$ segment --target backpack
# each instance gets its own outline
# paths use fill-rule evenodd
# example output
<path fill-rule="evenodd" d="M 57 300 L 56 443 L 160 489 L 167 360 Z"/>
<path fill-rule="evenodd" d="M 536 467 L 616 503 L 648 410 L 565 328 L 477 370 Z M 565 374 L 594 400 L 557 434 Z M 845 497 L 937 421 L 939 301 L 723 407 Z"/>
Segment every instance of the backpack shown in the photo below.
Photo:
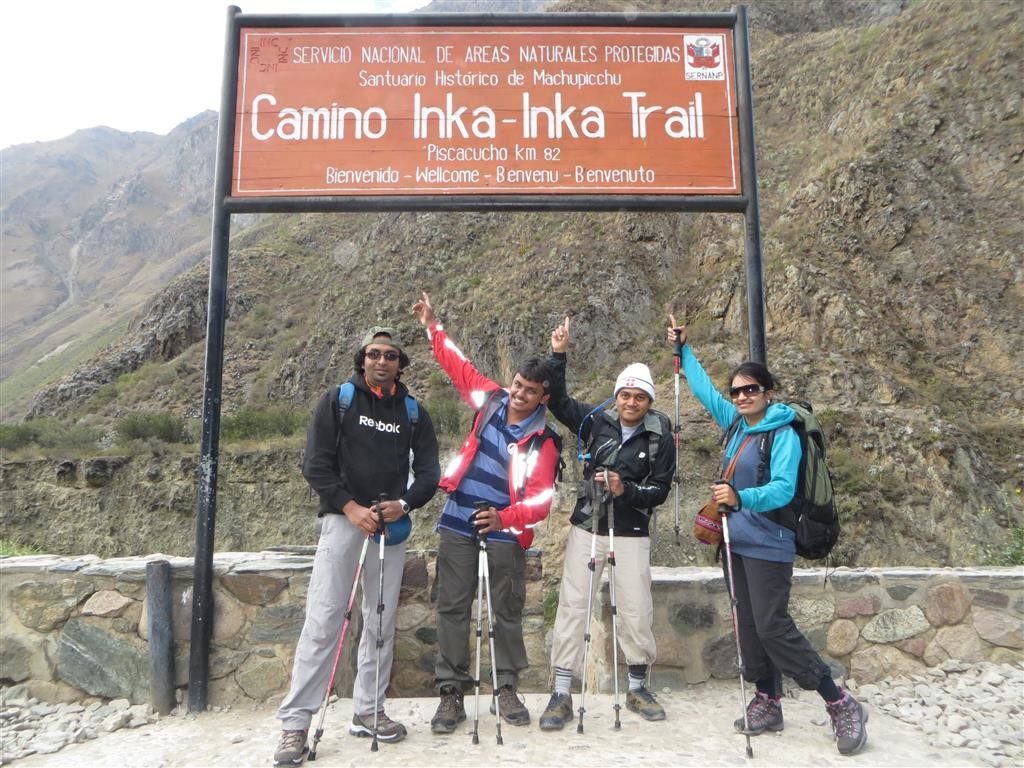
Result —
<path fill-rule="evenodd" d="M 813 560 L 827 558 L 837 542 L 840 534 L 840 525 L 835 502 L 831 475 L 826 462 L 826 439 L 820 424 L 813 412 L 811 404 L 805 401 L 789 401 L 784 403 L 794 410 L 796 417 L 790 424 L 800 441 L 801 455 L 796 481 L 796 490 L 793 500 L 783 508 L 765 515 L 796 533 L 796 553 L 803 558 Z M 760 461 L 758 469 L 758 484 L 767 482 L 770 471 L 771 452 L 775 431 L 760 433 L 759 447 Z M 738 428 L 740 417 L 737 417 L 725 435 L 727 442 Z"/>

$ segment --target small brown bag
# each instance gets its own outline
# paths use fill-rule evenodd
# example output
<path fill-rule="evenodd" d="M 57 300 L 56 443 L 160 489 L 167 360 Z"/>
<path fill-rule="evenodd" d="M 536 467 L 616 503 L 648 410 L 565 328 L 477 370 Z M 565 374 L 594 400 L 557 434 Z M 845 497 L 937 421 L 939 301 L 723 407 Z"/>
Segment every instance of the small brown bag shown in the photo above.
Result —
<path fill-rule="evenodd" d="M 693 534 L 699 542 L 709 545 L 716 546 L 722 541 L 722 533 L 721 516 L 718 503 L 712 499 L 699 510 L 693 523 Z"/>
<path fill-rule="evenodd" d="M 699 542 L 717 547 L 721 543 L 723 534 L 722 525 L 722 517 L 718 503 L 713 498 L 699 510 L 695 518 L 693 526 L 693 534 Z M 723 475 L 722 480 L 728 482 L 733 474 L 737 460 L 752 436 L 748 435 L 740 445 Z"/>

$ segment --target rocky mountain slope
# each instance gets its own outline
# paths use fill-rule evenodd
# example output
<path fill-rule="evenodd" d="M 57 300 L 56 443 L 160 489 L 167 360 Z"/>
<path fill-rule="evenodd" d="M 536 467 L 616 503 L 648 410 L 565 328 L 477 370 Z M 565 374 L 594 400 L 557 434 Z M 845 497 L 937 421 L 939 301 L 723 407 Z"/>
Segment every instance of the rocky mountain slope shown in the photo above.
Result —
<path fill-rule="evenodd" d="M 24 410 L 27 392 L 68 361 L 83 360 L 95 353 L 98 341 L 122 334 L 128 318 L 177 275 L 198 263 L 208 251 L 210 201 L 217 116 L 211 112 L 190 119 L 165 136 L 139 132 L 128 134 L 108 128 L 85 129 L 58 141 L 18 145 L 4 149 L 0 158 L 3 169 L 2 224 L 2 325 L 4 341 L 0 357 L 4 390 L 4 414 Z"/>
<path fill-rule="evenodd" d="M 786 394 L 812 400 L 828 427 L 845 531 L 837 556 L 842 564 L 964 564 L 984 562 L 1024 520 L 1024 396 L 1016 382 L 1024 365 L 1021 169 L 1024 135 L 1020 87 L 1024 30 L 1017 2 L 750 2 L 768 320 L 768 356 Z M 453 400 L 408 309 L 419 290 L 430 291 L 449 329 L 482 370 L 501 380 L 523 355 L 546 350 L 548 333 L 566 312 L 575 316 L 570 386 L 580 395 L 600 402 L 620 368 L 634 359 L 648 360 L 658 376 L 659 408 L 673 410 L 671 357 L 661 338 L 667 309 L 686 318 L 695 350 L 720 385 L 746 352 L 742 219 L 725 214 L 392 214 L 268 215 L 235 238 L 231 262 L 223 408 L 226 413 L 284 403 L 307 408 L 324 387 L 349 375 L 353 347 L 371 322 L 394 322 L 409 339 L 414 364 L 407 378 L 429 407 L 448 414 Z M 97 420 L 133 409 L 160 409 L 195 418 L 201 401 L 206 274 L 200 265 L 171 282 L 125 335 L 67 378 L 37 393 L 31 412 Z M 655 560 L 663 564 L 707 559 L 684 533 L 714 474 L 718 434 L 683 388 L 683 546 L 671 542 L 671 503 L 663 511 Z M 629 4 L 640 11 L 722 10 L 712 3 L 652 2 Z M 623 5 L 610 1 L 554 3 L 549 10 L 619 10 Z M 101 388 L 131 370 L 141 373 L 117 386 L 117 399 L 97 397 Z M 309 511 L 287 509 L 281 515 L 305 517 Z"/>

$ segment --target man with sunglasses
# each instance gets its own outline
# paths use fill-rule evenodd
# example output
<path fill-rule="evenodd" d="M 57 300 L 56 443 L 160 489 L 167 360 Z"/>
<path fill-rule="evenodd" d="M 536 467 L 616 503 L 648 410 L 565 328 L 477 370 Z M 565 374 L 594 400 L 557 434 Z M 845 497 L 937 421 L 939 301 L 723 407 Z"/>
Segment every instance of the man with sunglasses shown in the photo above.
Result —
<path fill-rule="evenodd" d="M 671 423 L 665 414 L 652 409 L 656 392 L 649 367 L 637 362 L 626 367 L 617 378 L 613 392 L 614 406 L 606 410 L 607 403 L 596 406 L 569 397 L 566 388 L 567 351 L 570 339 L 569 317 L 551 333 L 553 381 L 550 408 L 555 417 L 577 436 L 584 464 L 584 490 L 577 499 L 568 536 L 552 644 L 554 690 L 539 723 L 542 730 L 560 730 L 574 716 L 570 689 L 573 675 L 584 675 L 585 638 L 588 626 L 589 590 L 598 586 L 609 548 L 609 518 L 602 497 L 610 493 L 615 540 L 616 612 L 619 642 L 628 667 L 627 709 L 650 721 L 665 720 L 666 712 L 647 685 L 648 668 L 656 658 L 651 587 L 649 527 L 654 508 L 664 502 L 670 490 L 676 455 Z M 595 554 L 595 570 L 591 579 L 590 562 L 592 550 Z"/>
<path fill-rule="evenodd" d="M 386 525 L 386 554 L 383 561 L 383 598 L 379 601 L 380 557 L 364 558 L 362 613 L 364 619 L 353 691 L 354 717 L 349 729 L 354 736 L 372 736 L 375 723 L 378 742 L 397 742 L 406 736 L 406 728 L 383 712 L 393 655 L 396 611 L 405 561 L 405 539 L 409 531 L 408 513 L 426 504 L 434 496 L 440 476 L 437 441 L 428 411 L 412 398 L 399 376 L 410 363 L 393 329 L 376 325 L 366 335 L 354 359 L 355 373 L 343 387 L 334 386 L 318 400 L 308 431 L 302 473 L 318 496 L 322 526 L 307 594 L 306 617 L 295 654 L 290 690 L 277 712 L 284 728 L 274 762 L 279 765 L 298 765 L 304 760 L 309 725 L 324 699 L 363 543 L 378 530 L 381 516 Z M 379 602 L 384 606 L 381 622 L 374 618 Z M 378 651 L 378 623 L 382 626 Z"/>
<path fill-rule="evenodd" d="M 435 682 L 441 698 L 430 725 L 433 734 L 451 734 L 466 717 L 463 694 L 473 686 L 468 645 L 471 608 L 478 583 L 478 536 L 486 535 L 490 585 L 490 606 L 493 610 L 497 710 L 510 725 L 528 725 L 531 716 L 518 690 L 519 675 L 529 666 L 521 624 L 525 600 L 525 551 L 533 541 L 533 527 L 548 516 L 560 459 L 560 439 L 545 419 L 551 384 L 551 371 L 542 358 L 529 358 L 519 367 L 507 389 L 482 374 L 452 341 L 435 314 L 426 292 L 411 308 L 427 332 L 436 359 L 466 403 L 476 411 L 472 430 L 443 474 L 441 486 L 449 495 L 436 528 L 440 537 L 436 575 L 439 653 L 435 665 Z"/>

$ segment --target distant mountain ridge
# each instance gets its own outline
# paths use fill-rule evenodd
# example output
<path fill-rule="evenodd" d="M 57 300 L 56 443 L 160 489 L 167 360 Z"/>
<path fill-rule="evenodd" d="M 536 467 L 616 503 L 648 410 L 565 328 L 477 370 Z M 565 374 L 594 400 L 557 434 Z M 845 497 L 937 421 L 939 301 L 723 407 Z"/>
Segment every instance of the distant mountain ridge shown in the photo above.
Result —
<path fill-rule="evenodd" d="M 3 196 L 0 217 L 3 221 L 2 282 L 0 297 L 4 341 L 0 357 L 3 379 L 30 368 L 54 352 L 73 356 L 77 348 L 87 349 L 90 338 L 112 326 L 122 325 L 171 279 L 198 262 L 207 252 L 217 116 L 207 111 L 184 122 L 165 137 L 143 132 L 126 133 L 107 128 L 86 129 L 58 141 L 18 145 L 2 150 Z M 4 411 L 10 410 L 10 399 L 5 396 Z"/>

